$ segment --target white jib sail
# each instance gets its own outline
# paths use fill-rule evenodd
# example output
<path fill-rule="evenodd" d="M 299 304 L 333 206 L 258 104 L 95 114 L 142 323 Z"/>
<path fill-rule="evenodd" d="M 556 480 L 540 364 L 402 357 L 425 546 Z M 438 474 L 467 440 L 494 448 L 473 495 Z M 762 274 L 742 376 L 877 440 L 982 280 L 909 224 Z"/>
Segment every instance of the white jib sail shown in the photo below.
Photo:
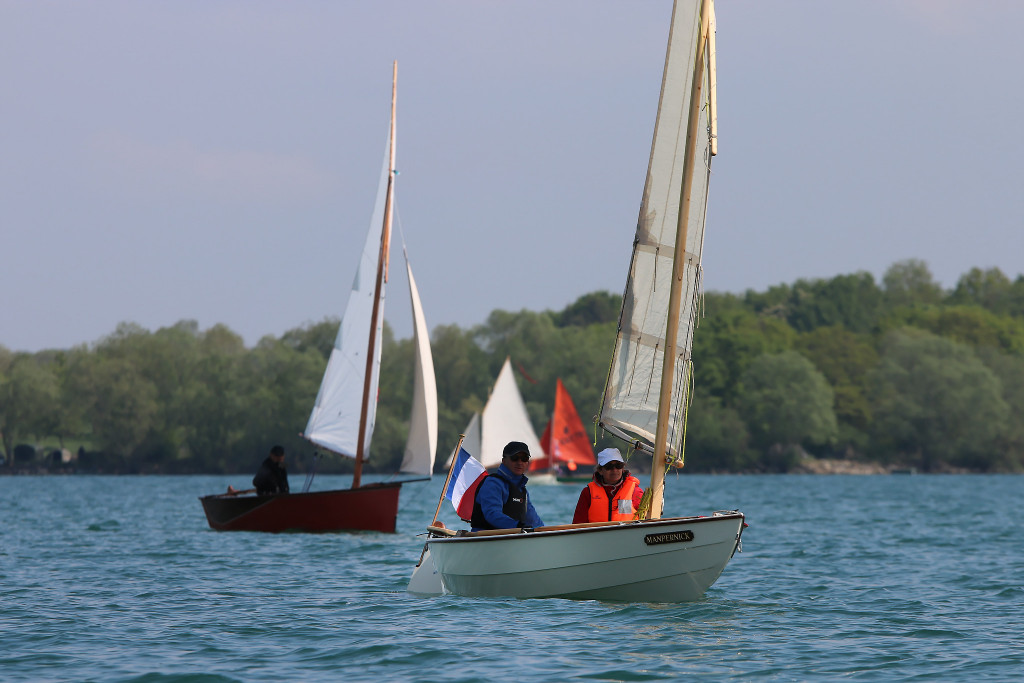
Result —
<path fill-rule="evenodd" d="M 480 454 L 470 452 L 486 467 L 495 467 L 500 464 L 504 447 L 509 441 L 520 441 L 525 443 L 534 457 L 542 457 L 544 453 L 530 420 L 525 404 L 516 384 L 509 358 L 506 358 L 487 403 L 481 415 L 481 437 Z"/>
<path fill-rule="evenodd" d="M 682 437 L 693 334 L 696 321 L 710 162 L 710 137 L 706 102 L 701 104 L 694 159 L 684 160 L 688 113 L 700 26 L 701 0 L 678 0 L 674 9 L 654 137 L 615 348 L 602 405 L 601 422 L 605 427 L 630 433 L 654 445 L 676 236 L 681 203 L 686 188 L 682 188 L 684 163 L 694 163 L 685 251 L 680 316 L 676 334 L 677 348 L 668 433 L 664 436 L 669 453 L 678 453 Z M 707 98 L 707 68 L 700 77 L 706 82 L 700 97 Z"/>
<path fill-rule="evenodd" d="M 373 214 L 355 278 L 339 329 L 317 397 L 304 433 L 305 438 L 328 450 L 352 458 L 356 458 L 358 433 L 367 363 L 366 357 L 371 323 L 378 259 L 380 255 L 384 215 L 390 167 L 390 132 Z M 376 410 L 377 388 L 380 364 L 385 289 L 382 284 L 377 322 L 376 338 L 368 398 L 367 425 L 364 442 L 364 458 L 368 460 Z"/>
<path fill-rule="evenodd" d="M 481 417 L 479 412 L 474 412 L 472 417 L 464 432 L 464 438 L 462 442 L 462 449 L 479 460 L 479 455 L 481 451 L 481 431 L 480 427 Z M 445 464 L 446 470 L 451 467 L 452 462 L 457 454 L 457 452 L 453 452 L 448 458 Z"/>
<path fill-rule="evenodd" d="M 430 344 L 429 334 L 420 299 L 410 265 L 406 259 L 414 328 L 415 363 L 413 399 L 409 433 L 400 470 L 405 472 L 429 476 L 433 468 L 437 441 L 438 411 L 436 382 Z"/>
<path fill-rule="evenodd" d="M 500 465 L 504 446 L 510 441 L 520 441 L 527 444 L 533 457 L 543 457 L 544 453 L 529 418 L 526 407 L 515 381 L 509 360 L 507 357 L 482 413 L 474 413 L 464 432 L 465 437 L 462 443 L 462 448 L 488 468 Z M 450 467 L 455 454 L 451 454 L 445 464 L 446 468 Z"/>

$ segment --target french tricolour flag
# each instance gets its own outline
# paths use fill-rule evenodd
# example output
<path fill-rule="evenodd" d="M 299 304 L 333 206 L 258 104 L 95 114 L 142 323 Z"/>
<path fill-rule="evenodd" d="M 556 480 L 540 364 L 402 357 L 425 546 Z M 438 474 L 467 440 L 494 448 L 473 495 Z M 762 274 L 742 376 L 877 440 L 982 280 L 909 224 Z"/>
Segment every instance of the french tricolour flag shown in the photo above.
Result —
<path fill-rule="evenodd" d="M 476 490 L 483 479 L 487 476 L 487 472 L 481 463 L 460 447 L 458 455 L 453 464 L 450 480 L 445 492 L 445 497 L 451 501 L 460 519 L 470 522 Z"/>

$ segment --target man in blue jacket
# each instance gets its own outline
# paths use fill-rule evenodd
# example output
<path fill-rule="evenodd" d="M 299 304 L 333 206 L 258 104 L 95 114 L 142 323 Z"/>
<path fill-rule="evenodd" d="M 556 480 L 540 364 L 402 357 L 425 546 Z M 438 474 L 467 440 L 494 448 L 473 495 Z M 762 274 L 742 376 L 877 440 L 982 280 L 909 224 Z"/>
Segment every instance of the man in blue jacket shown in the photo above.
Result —
<path fill-rule="evenodd" d="M 523 442 L 513 441 L 507 444 L 503 450 L 502 463 L 496 471 L 490 474 L 481 481 L 476 492 L 471 522 L 471 531 L 543 526 L 543 523 L 529 499 L 526 487 L 528 479 L 525 475 L 531 457 L 528 446 Z"/>

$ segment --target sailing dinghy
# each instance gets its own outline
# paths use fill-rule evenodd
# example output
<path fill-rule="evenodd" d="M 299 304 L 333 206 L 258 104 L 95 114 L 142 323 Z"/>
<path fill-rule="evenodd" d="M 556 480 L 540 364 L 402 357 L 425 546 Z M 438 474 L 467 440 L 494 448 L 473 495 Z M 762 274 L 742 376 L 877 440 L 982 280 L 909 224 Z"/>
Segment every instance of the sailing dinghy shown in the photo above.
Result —
<path fill-rule="evenodd" d="M 635 452 L 652 453 L 652 480 L 636 520 L 475 532 L 457 531 L 431 525 L 419 564 L 410 583 L 410 592 L 445 592 L 462 596 L 554 597 L 653 602 L 679 602 L 699 599 L 720 575 L 739 546 L 745 518 L 739 511 L 716 511 L 704 516 L 661 518 L 666 469 L 680 462 L 691 378 L 691 347 L 697 315 L 708 181 L 716 143 L 714 59 L 714 17 L 712 0 L 675 0 L 654 138 L 617 335 L 599 418 L 602 429 L 625 440 Z"/>
<path fill-rule="evenodd" d="M 265 495 L 213 495 L 200 498 L 210 526 L 222 531 L 296 531 L 317 532 L 355 530 L 395 532 L 401 481 L 362 484 L 362 468 L 369 455 L 376 410 L 377 390 L 382 348 L 383 309 L 387 279 L 394 197 L 395 167 L 395 116 L 397 61 L 394 65 L 391 118 L 386 155 L 374 212 L 354 283 L 316 400 L 303 436 L 321 450 L 356 460 L 351 489 Z M 414 328 L 415 376 L 410 431 L 400 472 L 430 477 L 433 465 L 437 438 L 437 396 L 429 336 L 412 270 L 406 259 Z"/>
<path fill-rule="evenodd" d="M 554 472 L 557 482 L 571 483 L 588 482 L 592 477 L 593 472 L 578 467 L 596 465 L 596 461 L 590 441 L 570 395 L 559 377 L 556 381 L 556 394 L 552 416 L 547 425 L 541 439 L 541 446 L 544 452 L 543 457 L 533 457 L 530 462 L 530 476 L 532 481 L 535 475 L 549 471 Z"/>

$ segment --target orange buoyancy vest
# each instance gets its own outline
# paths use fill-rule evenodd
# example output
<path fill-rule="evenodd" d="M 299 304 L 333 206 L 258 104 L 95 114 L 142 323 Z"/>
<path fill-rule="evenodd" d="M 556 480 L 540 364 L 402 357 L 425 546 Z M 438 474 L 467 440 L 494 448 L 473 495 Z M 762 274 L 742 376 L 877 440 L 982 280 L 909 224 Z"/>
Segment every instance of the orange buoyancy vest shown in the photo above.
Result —
<path fill-rule="evenodd" d="M 610 502 L 604 486 L 592 480 L 588 485 L 590 492 L 590 504 L 588 515 L 588 522 L 617 521 L 629 521 L 634 519 L 635 515 L 632 498 L 635 488 L 640 484 L 636 477 L 629 475 L 618 489 Z"/>

